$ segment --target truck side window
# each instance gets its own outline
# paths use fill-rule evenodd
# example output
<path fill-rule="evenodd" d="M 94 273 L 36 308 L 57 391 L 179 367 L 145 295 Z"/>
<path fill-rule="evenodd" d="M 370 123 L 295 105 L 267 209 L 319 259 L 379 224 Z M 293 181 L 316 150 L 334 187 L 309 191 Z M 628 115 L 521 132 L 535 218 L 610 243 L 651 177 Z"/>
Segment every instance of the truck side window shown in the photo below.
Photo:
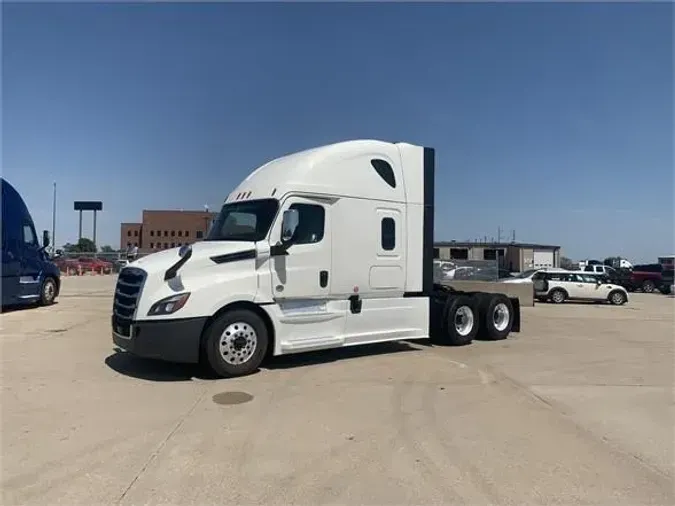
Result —
<path fill-rule="evenodd" d="M 396 244 L 395 231 L 395 223 L 394 219 L 389 217 L 384 217 L 381 222 L 381 245 L 382 249 L 386 251 L 390 251 L 394 249 Z"/>
<path fill-rule="evenodd" d="M 23 239 L 25 244 L 35 245 L 37 242 L 32 227 L 28 224 L 24 224 L 23 227 Z"/>
<path fill-rule="evenodd" d="M 294 209 L 298 211 L 299 215 L 298 224 L 293 237 L 293 244 L 311 244 L 320 242 L 323 238 L 325 225 L 325 209 L 319 205 L 295 203 L 291 205 L 289 209 Z"/>

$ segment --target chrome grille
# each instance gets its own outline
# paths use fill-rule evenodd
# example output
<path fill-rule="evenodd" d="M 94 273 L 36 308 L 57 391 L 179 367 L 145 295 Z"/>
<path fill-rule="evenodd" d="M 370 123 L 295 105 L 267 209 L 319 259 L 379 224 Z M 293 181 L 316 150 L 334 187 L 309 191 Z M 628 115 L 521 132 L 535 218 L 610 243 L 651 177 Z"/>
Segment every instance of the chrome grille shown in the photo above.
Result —
<path fill-rule="evenodd" d="M 145 271 L 134 267 L 128 267 L 121 270 L 119 274 L 114 296 L 113 313 L 119 319 L 131 321 L 134 317 L 137 306 L 146 277 Z"/>

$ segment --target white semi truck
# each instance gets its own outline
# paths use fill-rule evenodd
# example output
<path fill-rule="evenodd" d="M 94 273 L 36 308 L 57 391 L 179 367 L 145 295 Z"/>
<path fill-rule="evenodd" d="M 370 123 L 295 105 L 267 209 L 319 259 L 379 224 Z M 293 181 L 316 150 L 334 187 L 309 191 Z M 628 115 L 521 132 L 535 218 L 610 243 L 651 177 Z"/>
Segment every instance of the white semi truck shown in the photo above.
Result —
<path fill-rule="evenodd" d="M 456 291 L 433 283 L 434 184 L 435 154 L 433 148 L 370 140 L 355 140 L 324 146 L 275 159 L 254 171 L 228 196 L 205 241 L 152 254 L 130 264 L 120 272 L 115 291 L 112 321 L 113 344 L 138 356 L 185 363 L 205 362 L 223 378 L 253 373 L 267 356 L 388 341 L 430 338 L 437 344 L 468 345 L 479 332 L 487 339 L 503 339 L 521 329 L 519 300 L 500 294 Z"/>

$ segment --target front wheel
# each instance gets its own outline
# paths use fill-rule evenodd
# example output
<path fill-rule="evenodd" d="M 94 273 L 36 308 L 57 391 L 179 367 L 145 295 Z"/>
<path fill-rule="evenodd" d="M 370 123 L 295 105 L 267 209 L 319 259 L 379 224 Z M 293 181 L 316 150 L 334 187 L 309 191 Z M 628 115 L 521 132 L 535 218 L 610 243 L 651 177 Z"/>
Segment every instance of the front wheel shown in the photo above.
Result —
<path fill-rule="evenodd" d="M 44 279 L 41 287 L 40 296 L 40 300 L 39 298 L 40 305 L 45 306 L 52 305 L 55 301 L 57 290 L 56 281 L 52 277 L 48 277 Z"/>
<path fill-rule="evenodd" d="M 205 340 L 206 354 L 210 367 L 219 375 L 223 377 L 232 377 L 248 375 L 257 370 L 266 354 L 268 346 L 268 334 L 266 326 L 262 319 L 252 311 L 241 309 L 224 313 L 213 322 L 206 331 Z"/>

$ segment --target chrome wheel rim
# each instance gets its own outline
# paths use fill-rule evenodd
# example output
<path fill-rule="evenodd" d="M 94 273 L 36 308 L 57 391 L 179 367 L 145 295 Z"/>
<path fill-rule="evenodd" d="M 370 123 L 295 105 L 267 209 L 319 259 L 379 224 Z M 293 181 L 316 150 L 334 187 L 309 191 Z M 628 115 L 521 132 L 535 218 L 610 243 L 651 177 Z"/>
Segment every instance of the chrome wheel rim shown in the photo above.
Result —
<path fill-rule="evenodd" d="M 51 302 L 53 299 L 55 295 L 55 286 L 53 282 L 51 281 L 47 281 L 44 286 L 43 293 L 45 300 Z"/>
<path fill-rule="evenodd" d="M 221 335 L 219 342 L 219 349 L 221 356 L 226 363 L 233 365 L 239 365 L 244 363 L 251 359 L 257 348 L 257 334 L 254 328 L 250 324 L 243 322 L 236 322 L 227 326 Z"/>
<path fill-rule="evenodd" d="M 623 301 L 623 295 L 620 293 L 615 293 L 612 297 L 612 301 L 616 304 L 621 304 Z"/>
<path fill-rule="evenodd" d="M 508 325 L 510 318 L 510 312 L 506 304 L 500 303 L 495 306 L 493 313 L 493 324 L 495 329 L 500 332 L 506 329 Z"/>
<path fill-rule="evenodd" d="M 561 291 L 556 291 L 555 293 L 554 291 L 553 297 L 552 297 L 555 302 L 561 302 L 564 300 L 564 296 Z"/>
<path fill-rule="evenodd" d="M 472 331 L 474 324 L 474 316 L 473 312 L 470 307 L 466 306 L 462 306 L 457 309 L 455 314 L 454 323 L 456 331 L 459 335 L 464 336 L 468 335 Z"/>

